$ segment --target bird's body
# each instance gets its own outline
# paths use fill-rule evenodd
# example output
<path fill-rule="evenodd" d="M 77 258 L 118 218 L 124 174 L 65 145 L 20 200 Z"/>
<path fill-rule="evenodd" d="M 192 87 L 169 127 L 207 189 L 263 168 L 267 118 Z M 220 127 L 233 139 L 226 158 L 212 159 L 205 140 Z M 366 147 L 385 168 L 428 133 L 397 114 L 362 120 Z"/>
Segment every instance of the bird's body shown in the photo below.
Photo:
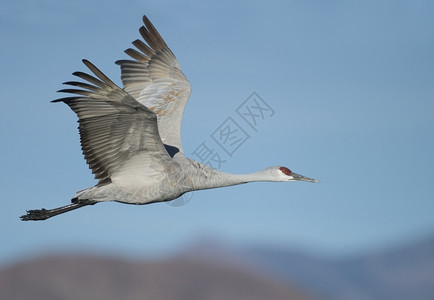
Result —
<path fill-rule="evenodd" d="M 228 186 L 257 181 L 282 181 L 280 180 L 273 180 L 273 171 L 277 173 L 278 167 L 273 167 L 257 172 L 250 174 L 231 174 L 218 171 L 198 162 L 183 157 L 183 162 L 177 163 L 149 176 L 154 171 L 152 168 L 148 174 L 145 170 L 139 168 L 136 173 L 130 165 L 127 168 L 127 173 L 114 174 L 111 183 L 99 186 L 99 185 L 77 192 L 73 199 L 82 200 L 91 199 L 99 202 L 106 201 L 115 201 L 133 204 L 145 204 L 172 200 L 177 198 L 187 192 Z M 130 161 L 134 163 L 135 159 Z"/>
<path fill-rule="evenodd" d="M 271 167 L 255 173 L 242 175 L 224 173 L 186 157 L 183 152 L 180 134 L 183 111 L 191 91 L 190 85 L 180 68 L 175 57 L 150 21 L 144 16 L 144 24 L 139 31 L 146 43 L 140 40 L 132 42 L 138 50 L 129 49 L 125 51 L 134 60 L 122 60 L 115 62 L 121 66 L 123 89 L 117 86 L 89 61 L 82 60 L 96 77 L 80 72 L 72 73 L 87 82 L 72 81 L 64 83 L 75 88 L 64 89 L 60 92 L 72 93 L 76 96 L 58 99 L 52 102 L 64 102 L 77 114 L 83 153 L 98 182 L 96 186 L 77 192 L 72 200 L 72 204 L 54 209 L 29 210 L 27 215 L 20 217 L 24 220 L 42 220 L 84 206 L 106 201 L 115 201 L 133 204 L 145 204 L 172 200 L 187 192 L 199 190 L 234 185 L 254 181 L 290 181 L 301 180 L 315 182 L 317 181 L 297 174 L 284 167 Z"/>

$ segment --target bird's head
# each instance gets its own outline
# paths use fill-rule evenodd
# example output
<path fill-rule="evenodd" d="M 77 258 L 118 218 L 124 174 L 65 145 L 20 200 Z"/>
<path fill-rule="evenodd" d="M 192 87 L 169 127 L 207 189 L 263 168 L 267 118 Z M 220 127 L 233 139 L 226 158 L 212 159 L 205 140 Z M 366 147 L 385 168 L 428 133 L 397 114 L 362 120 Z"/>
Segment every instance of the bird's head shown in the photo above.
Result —
<path fill-rule="evenodd" d="M 277 166 L 277 167 L 270 167 L 271 171 L 275 174 L 273 174 L 276 179 L 276 181 L 305 181 L 309 182 L 318 183 L 319 181 L 315 179 L 314 179 L 292 172 L 289 168 L 281 166 Z"/>

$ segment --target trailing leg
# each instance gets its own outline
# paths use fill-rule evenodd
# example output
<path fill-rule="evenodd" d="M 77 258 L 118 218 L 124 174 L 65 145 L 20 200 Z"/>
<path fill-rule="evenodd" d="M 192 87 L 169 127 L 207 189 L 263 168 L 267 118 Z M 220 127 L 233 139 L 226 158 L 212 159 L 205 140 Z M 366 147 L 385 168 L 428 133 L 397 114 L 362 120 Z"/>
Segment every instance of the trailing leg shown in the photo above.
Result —
<path fill-rule="evenodd" d="M 64 206 L 52 209 L 45 209 L 27 210 L 27 214 L 20 217 L 22 221 L 27 221 L 31 220 L 35 221 L 40 220 L 45 220 L 54 216 L 85 206 L 90 205 L 94 205 L 98 201 L 86 200 L 79 200 L 74 198 L 69 205 Z"/>

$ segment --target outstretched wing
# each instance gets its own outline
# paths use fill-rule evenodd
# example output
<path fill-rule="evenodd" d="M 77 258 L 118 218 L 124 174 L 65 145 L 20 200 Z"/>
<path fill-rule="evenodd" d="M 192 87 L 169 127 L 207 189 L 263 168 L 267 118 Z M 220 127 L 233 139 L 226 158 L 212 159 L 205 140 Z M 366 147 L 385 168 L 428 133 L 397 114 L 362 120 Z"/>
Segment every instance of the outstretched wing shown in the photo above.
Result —
<path fill-rule="evenodd" d="M 72 81 L 64 83 L 78 88 L 64 89 L 59 91 L 80 95 L 75 97 L 65 97 L 52 102 L 64 102 L 77 114 L 78 118 L 82 149 L 85 158 L 100 184 L 110 182 L 112 174 L 121 172 L 131 159 L 139 164 L 151 164 L 162 167 L 175 163 L 167 152 L 160 138 L 157 125 L 157 118 L 156 114 L 140 103 L 116 85 L 89 61 L 83 60 L 84 64 L 95 74 L 97 78 L 82 72 L 76 72 L 72 74 L 87 81 L 88 83 Z M 138 165 L 137 168 L 142 172 L 150 166 Z M 139 159 L 134 159 L 137 155 Z"/>
<path fill-rule="evenodd" d="M 121 78 L 124 86 L 124 90 L 144 105 L 157 114 L 158 118 L 158 126 L 161 138 L 164 144 L 172 147 L 166 147 L 172 156 L 178 151 L 182 151 L 180 132 L 183 111 L 191 91 L 191 87 L 188 81 L 182 72 L 178 63 L 174 55 L 150 21 L 145 15 L 143 18 L 144 25 L 138 30 L 146 43 L 141 40 L 135 40 L 132 44 L 138 49 L 136 50 L 129 48 L 124 52 L 135 60 L 120 60 L 115 63 L 121 66 Z"/>

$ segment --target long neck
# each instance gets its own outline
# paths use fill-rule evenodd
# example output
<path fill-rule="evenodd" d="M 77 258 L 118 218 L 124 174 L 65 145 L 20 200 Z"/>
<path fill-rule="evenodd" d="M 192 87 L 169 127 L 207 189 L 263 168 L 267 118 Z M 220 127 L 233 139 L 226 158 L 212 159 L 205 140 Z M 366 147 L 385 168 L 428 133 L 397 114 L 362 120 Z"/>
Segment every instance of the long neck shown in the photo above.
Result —
<path fill-rule="evenodd" d="M 208 167 L 202 164 L 195 163 L 193 166 L 194 172 L 193 170 L 194 176 L 191 176 L 192 180 L 192 190 L 197 190 L 206 189 L 229 186 L 241 184 L 250 182 L 265 181 L 274 181 L 273 178 L 270 178 L 270 173 L 265 170 L 249 174 L 232 174 L 219 171 Z"/>

